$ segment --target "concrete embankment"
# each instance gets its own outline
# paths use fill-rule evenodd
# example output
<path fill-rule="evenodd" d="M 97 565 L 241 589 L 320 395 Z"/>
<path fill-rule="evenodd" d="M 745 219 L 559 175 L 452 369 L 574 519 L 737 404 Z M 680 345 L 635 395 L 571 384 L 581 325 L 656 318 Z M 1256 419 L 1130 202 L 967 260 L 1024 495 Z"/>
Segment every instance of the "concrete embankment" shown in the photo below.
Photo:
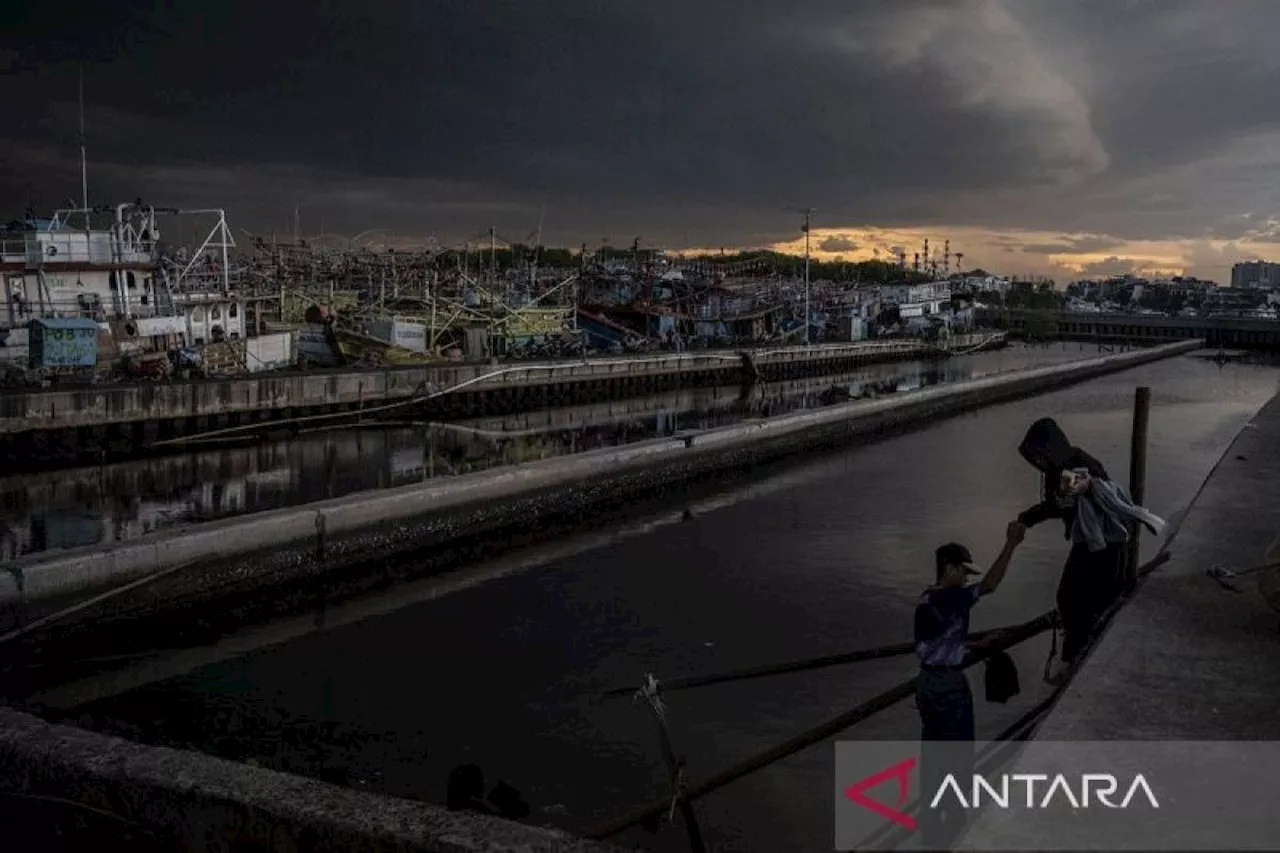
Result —
<path fill-rule="evenodd" d="M 1004 333 L 972 333 L 938 345 L 912 339 L 798 346 L 740 351 L 720 350 L 525 363 L 437 365 L 356 370 L 333 370 L 236 378 L 95 386 L 84 388 L 0 392 L 0 462 L 9 470 L 25 470 L 59 461 L 65 464 L 86 463 L 189 444 L 192 439 L 216 437 L 220 441 L 336 423 L 343 419 L 415 411 L 434 417 L 468 417 L 734 381 L 772 380 L 834 372 L 872 363 L 930 357 L 1004 343 Z"/>
<path fill-rule="evenodd" d="M 921 357 L 931 348 L 920 340 L 815 345 L 752 351 L 716 350 L 556 361 L 497 364 L 431 365 L 358 370 L 332 370 L 236 378 L 111 385 L 71 390 L 48 389 L 0 393 L 0 436 L 29 431 L 180 420 L 205 419 L 201 426 L 224 427 L 249 412 L 302 414 L 314 408 L 335 406 L 368 407 L 449 390 L 449 398 L 483 395 L 529 399 L 566 390 L 573 386 L 661 384 L 665 376 L 689 384 L 702 379 L 722 379 L 742 374 L 748 361 L 767 378 L 779 378 L 811 368 L 882 359 Z"/>
<path fill-rule="evenodd" d="M 155 849 L 201 851 L 242 850 L 420 853 L 621 853 L 621 848 L 584 840 L 556 831 L 358 791 L 192 752 L 147 746 L 67 726 L 52 725 L 32 715 L 0 707 L 0 795 L 11 794 L 35 805 L 50 801 L 63 804 L 62 821 L 70 826 L 102 814 L 109 817 L 95 839 L 98 846 L 110 849 L 123 823 L 144 826 Z M 21 815 L 4 822 L 9 837 L 52 842 L 49 826 L 26 826 Z"/>
<path fill-rule="evenodd" d="M 688 480 L 755 465 L 802 451 L 865 438 L 1190 351 L 1196 342 L 1183 343 L 945 385 L 874 401 L 860 401 L 694 433 L 342 498 L 178 529 L 110 546 L 41 553 L 0 567 L 0 601 L 12 607 L 116 583 L 189 563 L 208 588 L 233 585 L 239 592 L 288 579 L 310 578 L 333 569 L 372 564 L 404 551 L 437 551 L 455 543 L 536 538 L 554 528 L 554 518 L 590 518 Z"/>
<path fill-rule="evenodd" d="M 1268 594 L 1280 609 L 1280 585 L 1275 571 L 1244 574 L 1247 569 L 1280 561 L 1280 525 L 1273 509 L 1280 500 L 1280 399 L 1269 402 L 1240 433 L 1210 475 L 1179 526 L 1169 536 L 1170 561 L 1147 578 L 1122 607 L 1035 736 L 1048 747 L 1067 741 L 1215 741 L 1280 739 L 1280 640 L 1277 636 L 1278 613 L 1268 603 Z M 1045 849 L 1056 828 L 1047 812 L 987 810 L 965 838 L 961 849 L 992 850 Z M 1241 573 L 1229 590 L 1207 573 L 1216 565 Z M 1016 758 L 1002 773 L 1044 773 Z M 1123 754 L 1117 754 L 1117 767 L 1136 771 Z M 1186 771 L 1196 770 L 1195 758 L 1187 758 Z M 1206 831 L 1219 825 L 1221 818 L 1205 823 Z M 1115 768 L 1098 767 L 1095 772 L 1114 772 Z"/>

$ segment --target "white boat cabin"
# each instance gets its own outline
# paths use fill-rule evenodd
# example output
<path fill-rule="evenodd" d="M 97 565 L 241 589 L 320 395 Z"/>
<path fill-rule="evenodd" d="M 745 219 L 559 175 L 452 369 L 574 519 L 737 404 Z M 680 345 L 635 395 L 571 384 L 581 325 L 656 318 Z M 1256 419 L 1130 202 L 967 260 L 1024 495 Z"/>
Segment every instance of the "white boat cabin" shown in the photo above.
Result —
<path fill-rule="evenodd" d="M 0 229 L 0 346 L 16 346 L 30 321 L 39 318 L 90 318 L 106 326 L 128 328 L 146 320 L 163 320 L 164 336 L 174 335 L 173 323 L 180 321 L 187 346 L 246 337 L 245 304 L 236 293 L 227 253 L 234 245 L 222 210 L 183 211 L 155 208 L 137 203 L 107 208 L 60 210 L 50 219 L 39 219 L 32 215 Z M 168 246 L 162 241 L 159 224 L 163 217 L 192 217 L 214 223 L 197 250 Z"/>

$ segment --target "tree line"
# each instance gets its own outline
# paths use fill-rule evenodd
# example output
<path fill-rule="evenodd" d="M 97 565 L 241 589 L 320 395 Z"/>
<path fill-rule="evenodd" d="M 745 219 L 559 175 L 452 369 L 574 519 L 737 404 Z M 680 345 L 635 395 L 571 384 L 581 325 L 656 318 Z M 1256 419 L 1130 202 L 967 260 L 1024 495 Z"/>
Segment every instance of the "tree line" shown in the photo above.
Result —
<path fill-rule="evenodd" d="M 584 261 L 582 250 L 543 246 L 512 244 L 494 248 L 478 248 L 468 253 L 452 252 L 453 262 L 459 266 L 464 264 L 473 269 L 495 269 L 500 272 L 527 268 L 534 263 L 543 268 L 578 268 Z M 815 280 L 879 283 L 913 283 L 929 281 L 930 277 L 922 273 L 900 269 L 896 264 L 882 260 L 848 261 L 838 258 L 833 260 L 810 260 L 810 279 Z M 766 250 L 725 253 L 708 253 L 682 257 L 680 261 L 706 264 L 712 268 L 753 262 L 761 272 L 802 277 L 804 270 L 804 257 Z M 586 260 L 599 262 L 622 261 L 638 264 L 642 267 L 653 264 L 656 256 L 651 250 L 607 246 L 586 252 Z"/>

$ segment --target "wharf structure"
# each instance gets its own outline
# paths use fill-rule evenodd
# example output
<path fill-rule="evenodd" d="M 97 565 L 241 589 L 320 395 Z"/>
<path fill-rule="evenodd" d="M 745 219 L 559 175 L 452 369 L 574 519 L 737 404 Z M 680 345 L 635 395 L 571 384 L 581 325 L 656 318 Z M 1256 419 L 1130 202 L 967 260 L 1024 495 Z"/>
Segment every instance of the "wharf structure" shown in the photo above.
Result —
<path fill-rule="evenodd" d="M 981 320 L 997 326 L 1003 321 L 1012 335 L 1024 335 L 1032 325 L 1040 325 L 1037 335 L 1076 340 L 1091 340 L 1106 343 L 1130 343 L 1139 344 L 1162 343 L 1177 340 L 1203 340 L 1208 347 L 1244 349 L 1275 352 L 1280 350 L 1280 322 L 1272 320 L 1229 317 L 1171 317 L 1162 315 L 1117 313 L 1043 312 L 1016 309 L 1004 312 L 992 311 L 980 313 Z"/>
<path fill-rule="evenodd" d="M 836 371 L 882 361 L 939 357 L 1005 344 L 1002 333 L 975 333 L 932 343 L 910 339 L 786 347 L 748 351 L 716 350 L 506 364 L 429 364 L 369 370 L 312 371 L 277 375 L 0 392 L 0 458 L 13 467 L 54 459 L 76 460 L 201 439 L 248 439 L 268 432 L 336 424 L 341 419 L 410 414 L 443 417 L 505 412 L 683 387 L 778 379 Z"/>

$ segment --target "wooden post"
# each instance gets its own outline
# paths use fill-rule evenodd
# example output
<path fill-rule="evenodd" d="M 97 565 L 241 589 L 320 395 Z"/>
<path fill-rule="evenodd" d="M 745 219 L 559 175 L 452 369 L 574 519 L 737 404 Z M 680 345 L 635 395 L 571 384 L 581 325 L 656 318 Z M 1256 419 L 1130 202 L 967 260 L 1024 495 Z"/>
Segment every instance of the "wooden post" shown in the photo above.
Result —
<path fill-rule="evenodd" d="M 1145 497 L 1145 489 L 1150 401 L 1150 387 L 1143 386 L 1136 388 L 1131 439 L 1129 488 L 1131 497 L 1136 505 L 1142 505 Z M 1134 523 L 1131 527 L 1128 558 L 1126 562 L 1125 587 L 1126 592 L 1131 591 L 1136 582 L 1135 570 L 1139 563 L 1141 525 Z"/>
<path fill-rule="evenodd" d="M 660 748 L 668 768 L 671 780 L 676 789 L 673 796 L 672 806 L 679 809 L 683 817 L 693 853 L 706 853 L 706 846 L 696 820 L 691 801 L 686 795 L 683 789 L 683 762 L 677 758 L 672 744 L 665 716 L 665 708 L 660 696 L 660 684 L 651 674 L 647 674 L 643 685 L 635 697 L 645 700 L 656 719 L 659 735 Z"/>
<path fill-rule="evenodd" d="M 327 550 L 327 525 L 325 516 L 318 512 L 315 519 L 315 525 L 317 533 L 316 540 L 316 557 L 317 561 L 322 561 L 325 559 Z"/>

